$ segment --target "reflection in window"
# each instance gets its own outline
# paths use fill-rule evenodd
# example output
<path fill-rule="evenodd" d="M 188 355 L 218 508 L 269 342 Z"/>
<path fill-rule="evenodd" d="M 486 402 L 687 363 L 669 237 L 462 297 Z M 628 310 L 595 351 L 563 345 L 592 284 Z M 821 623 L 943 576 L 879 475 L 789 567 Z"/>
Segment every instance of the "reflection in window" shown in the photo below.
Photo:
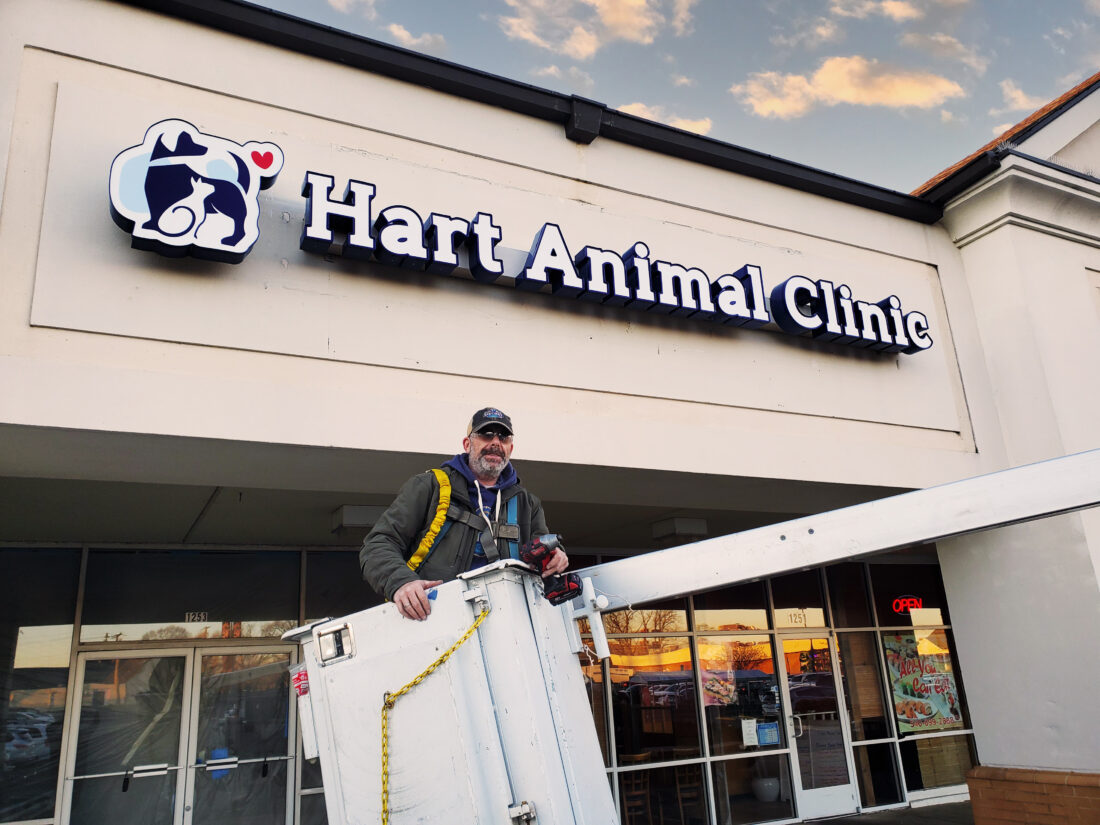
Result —
<path fill-rule="evenodd" d="M 297 625 L 299 590 L 299 553 L 289 552 L 171 551 L 151 552 L 90 552 L 80 637 L 82 642 L 124 642 L 195 638 L 277 638 Z"/>
<path fill-rule="evenodd" d="M 726 636 L 722 637 L 699 637 L 698 645 L 706 726 L 712 752 L 717 755 L 734 754 L 781 746 L 785 738 L 779 719 L 780 703 L 771 641 L 769 636 Z"/>
<path fill-rule="evenodd" d="M 327 825 L 327 812 L 323 794 L 310 794 L 300 796 L 301 813 L 300 820 L 300 825 Z"/>
<path fill-rule="evenodd" d="M 964 735 L 903 741 L 899 745 L 906 786 L 910 792 L 963 784 L 966 780 L 966 775 L 975 763 L 972 736 Z"/>
<path fill-rule="evenodd" d="M 696 595 L 694 599 L 694 617 L 697 629 L 715 631 L 764 630 L 769 629 L 766 590 L 763 582 L 756 582 L 721 589 Z"/>
<path fill-rule="evenodd" d="M 660 637 L 656 638 L 620 638 L 610 640 L 613 706 L 617 753 L 620 764 L 644 761 L 652 762 L 695 757 L 700 754 L 694 670 L 689 639 L 685 637 Z"/>
<path fill-rule="evenodd" d="M 586 650 L 578 654 L 580 664 L 587 696 L 595 725 L 605 766 L 610 765 L 607 738 L 608 729 L 605 708 L 605 691 L 603 671 L 602 665 L 592 650 L 591 640 L 585 639 Z"/>
<path fill-rule="evenodd" d="M 620 610 L 602 614 L 606 633 L 611 634 L 680 632 L 688 630 L 687 607 L 686 599 L 675 599 L 665 601 L 648 603 L 644 608 Z"/>
<path fill-rule="evenodd" d="M 824 600 L 821 587 L 820 570 L 810 570 L 778 577 L 771 580 L 776 628 L 825 627 Z"/>
<path fill-rule="evenodd" d="M 864 564 L 860 563 L 843 563 L 829 567 L 825 570 L 835 627 L 870 627 L 873 623 L 865 578 Z"/>
<path fill-rule="evenodd" d="M 876 652 L 874 632 L 868 631 L 838 633 L 837 640 L 840 656 L 841 674 L 851 727 L 851 736 L 854 741 L 881 739 L 892 736 L 892 731 L 888 721 L 881 672 Z"/>
<path fill-rule="evenodd" d="M 6 693 L 0 703 L 0 734 L 5 748 L 0 753 L 0 823 L 53 817 L 69 669 L 80 555 L 76 550 L 0 550 L 0 580 L 5 588 L 0 603 L 0 681 Z"/>
<path fill-rule="evenodd" d="M 886 743 L 858 746 L 853 749 L 862 808 L 868 808 L 902 802 L 902 792 L 898 776 L 893 745 Z"/>
<path fill-rule="evenodd" d="M 619 775 L 621 807 L 624 823 L 651 823 L 666 822 L 670 825 L 704 825 L 708 819 L 704 780 L 704 766 L 698 763 L 663 768 L 625 771 Z"/>
<path fill-rule="evenodd" d="M 357 553 L 349 551 L 309 551 L 306 555 L 305 596 L 305 624 L 323 619 L 345 616 L 383 603 L 383 599 L 375 594 L 363 580 Z"/>
<path fill-rule="evenodd" d="M 794 817 L 793 798 L 787 755 L 721 761 L 713 764 L 714 793 L 719 822 L 734 825 L 745 825 L 781 819 Z"/>

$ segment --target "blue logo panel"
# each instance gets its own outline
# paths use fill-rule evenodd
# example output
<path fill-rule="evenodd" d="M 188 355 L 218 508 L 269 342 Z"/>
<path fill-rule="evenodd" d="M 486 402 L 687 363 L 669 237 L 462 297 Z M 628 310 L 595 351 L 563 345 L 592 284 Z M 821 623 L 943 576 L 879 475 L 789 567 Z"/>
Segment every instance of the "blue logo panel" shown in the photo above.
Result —
<path fill-rule="evenodd" d="M 119 227 L 132 235 L 132 246 L 172 257 L 187 256 L 230 263 L 240 263 L 258 240 L 258 192 L 271 186 L 285 163 L 282 150 L 274 143 L 253 141 L 243 144 L 203 133 L 184 120 L 168 119 L 149 127 L 142 143 L 122 151 L 111 164 L 109 188 L 111 216 Z"/>

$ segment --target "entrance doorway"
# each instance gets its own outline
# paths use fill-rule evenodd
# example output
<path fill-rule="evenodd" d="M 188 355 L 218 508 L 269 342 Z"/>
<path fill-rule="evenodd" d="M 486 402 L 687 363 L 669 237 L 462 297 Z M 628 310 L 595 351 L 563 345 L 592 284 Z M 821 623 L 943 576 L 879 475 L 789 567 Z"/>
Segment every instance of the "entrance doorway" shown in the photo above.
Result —
<path fill-rule="evenodd" d="M 69 725 L 61 824 L 111 821 L 115 825 L 212 825 L 231 822 L 241 825 L 286 825 L 292 821 L 295 729 L 291 706 L 288 668 L 297 652 L 284 646 L 240 647 L 91 652 L 78 654 L 74 708 Z"/>
<path fill-rule="evenodd" d="M 841 700 L 835 641 L 829 633 L 780 636 L 782 653 L 779 660 L 783 675 L 781 679 L 787 712 L 788 737 L 792 744 L 791 755 L 798 815 L 805 820 L 856 812 L 859 800 L 847 733 L 848 725 L 844 705 Z"/>

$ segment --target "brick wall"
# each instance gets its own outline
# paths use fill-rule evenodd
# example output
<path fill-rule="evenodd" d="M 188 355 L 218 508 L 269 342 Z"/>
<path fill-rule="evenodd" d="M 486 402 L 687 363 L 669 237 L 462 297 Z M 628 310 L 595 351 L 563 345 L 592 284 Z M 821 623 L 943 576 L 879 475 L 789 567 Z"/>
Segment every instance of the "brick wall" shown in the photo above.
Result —
<path fill-rule="evenodd" d="M 1100 825 L 1100 774 L 978 766 L 972 769 L 967 775 L 975 825 Z"/>

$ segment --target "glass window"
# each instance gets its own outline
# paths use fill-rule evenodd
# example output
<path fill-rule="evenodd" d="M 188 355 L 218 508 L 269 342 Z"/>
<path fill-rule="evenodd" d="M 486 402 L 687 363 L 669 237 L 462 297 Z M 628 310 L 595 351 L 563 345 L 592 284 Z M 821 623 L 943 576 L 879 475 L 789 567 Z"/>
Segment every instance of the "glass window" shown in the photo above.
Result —
<path fill-rule="evenodd" d="M 856 746 L 853 750 L 862 808 L 868 808 L 898 803 L 902 801 L 902 792 L 899 780 L 893 745 L 886 743 Z"/>
<path fill-rule="evenodd" d="M 879 626 L 902 626 L 943 625 L 949 623 L 945 594 L 939 567 L 933 564 L 871 564 L 869 568 Z"/>
<path fill-rule="evenodd" d="M 186 667 L 185 655 L 159 657 L 87 659 L 81 692 L 72 797 L 72 822 L 116 822 L 122 825 L 167 825 L 172 822 L 177 773 L 180 765 L 180 729 Z M 126 778 L 126 773 L 136 765 L 166 764 L 169 768 L 168 775 Z"/>
<path fill-rule="evenodd" d="M 776 628 L 824 627 L 826 624 L 823 597 L 819 570 L 809 570 L 774 578 L 771 582 Z"/>
<path fill-rule="evenodd" d="M 712 764 L 714 784 L 713 789 L 719 822 L 731 825 L 744 825 L 794 817 L 793 796 L 787 755 L 718 761 Z"/>
<path fill-rule="evenodd" d="M 307 624 L 320 619 L 342 617 L 380 604 L 384 601 L 363 580 L 357 551 L 311 551 L 306 554 L 305 618 Z"/>
<path fill-rule="evenodd" d="M 158 551 L 106 551 L 89 553 L 81 642 L 126 642 L 192 638 L 278 637 L 298 624 L 300 555 L 294 552 Z"/>
<path fill-rule="evenodd" d="M 708 820 L 704 781 L 705 766 L 697 763 L 664 768 L 626 771 L 619 775 L 621 808 L 624 823 L 681 823 L 685 825 L 704 825 Z"/>
<path fill-rule="evenodd" d="M 0 581 L 5 589 L 0 602 L 0 683 L 5 687 L 0 702 L 0 735 L 4 742 L 3 765 L 0 771 L 0 823 L 53 817 L 61 737 L 63 728 L 80 559 L 79 550 L 1 550 L 0 555 Z"/>
<path fill-rule="evenodd" d="M 582 651 L 578 656 L 591 712 L 596 729 L 605 765 L 610 765 L 607 741 L 608 728 L 607 723 L 603 666 L 594 653 Z M 590 652 L 592 650 L 592 642 L 585 638 L 584 643 Z"/>
<path fill-rule="evenodd" d="M 327 812 L 323 794 L 310 794 L 300 796 L 301 815 L 299 820 L 301 825 L 327 825 Z"/>
<path fill-rule="evenodd" d="M 785 735 L 780 720 L 780 705 L 772 644 L 769 635 L 702 637 L 698 638 L 698 658 L 700 662 L 704 710 L 711 751 L 717 755 L 735 754 L 785 746 Z"/>
<path fill-rule="evenodd" d="M 967 774 L 975 762 L 972 736 L 964 736 L 938 737 L 915 740 L 901 741 L 899 747 L 906 785 L 909 792 L 965 784 Z"/>
<path fill-rule="evenodd" d="M 767 630 L 769 626 L 766 590 L 763 582 L 754 582 L 716 590 L 694 596 L 694 619 L 698 630 L 720 631 Z"/>
<path fill-rule="evenodd" d="M 837 639 L 840 658 L 842 682 L 851 726 L 851 738 L 855 741 L 880 739 L 892 737 L 893 733 L 886 711 L 885 692 L 875 644 L 875 634 L 871 631 L 837 633 Z"/>
<path fill-rule="evenodd" d="M 620 764 L 644 761 L 653 762 L 695 757 L 701 754 L 699 736 L 694 667 L 688 637 L 660 637 L 656 638 L 617 638 L 609 641 L 612 672 L 618 675 L 612 694 L 617 756 Z"/>
<path fill-rule="evenodd" d="M 968 727 L 965 710 L 947 632 L 942 630 L 917 629 L 905 632 L 882 632 L 882 640 L 892 694 L 894 715 L 900 736 L 936 732 Z"/>
<path fill-rule="evenodd" d="M 569 559 L 569 569 L 573 572 L 599 564 L 599 557 L 595 555 L 585 555 L 572 553 L 566 548 Z"/>
<path fill-rule="evenodd" d="M 680 632 L 688 631 L 687 599 L 673 599 L 650 603 L 636 609 L 628 609 L 602 614 L 606 632 L 610 634 Z"/>
<path fill-rule="evenodd" d="M 845 563 L 826 568 L 826 576 L 834 622 L 834 627 L 869 627 L 873 625 L 864 572 L 864 565 L 860 563 Z"/>
<path fill-rule="evenodd" d="M 302 765 L 301 786 L 302 790 L 323 787 L 322 775 L 319 758 L 308 760 L 303 760 Z"/>

